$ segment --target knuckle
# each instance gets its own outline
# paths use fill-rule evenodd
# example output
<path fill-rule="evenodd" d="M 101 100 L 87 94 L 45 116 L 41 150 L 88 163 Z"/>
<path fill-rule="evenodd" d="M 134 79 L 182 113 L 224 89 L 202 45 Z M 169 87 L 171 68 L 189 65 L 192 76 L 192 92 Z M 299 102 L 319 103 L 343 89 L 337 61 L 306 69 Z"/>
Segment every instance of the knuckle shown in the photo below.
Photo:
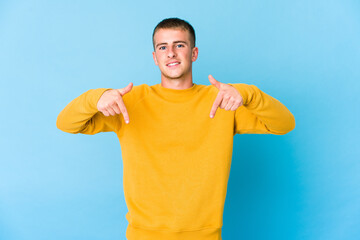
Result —
<path fill-rule="evenodd" d="M 114 96 L 114 101 L 120 101 L 122 99 L 121 95 L 118 95 L 118 94 Z"/>

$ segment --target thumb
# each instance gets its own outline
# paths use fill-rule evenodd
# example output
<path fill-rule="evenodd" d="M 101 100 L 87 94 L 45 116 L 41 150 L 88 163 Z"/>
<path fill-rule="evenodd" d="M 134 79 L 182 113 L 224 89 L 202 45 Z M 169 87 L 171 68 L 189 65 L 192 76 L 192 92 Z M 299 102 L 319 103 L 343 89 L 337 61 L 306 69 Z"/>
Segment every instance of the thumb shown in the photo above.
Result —
<path fill-rule="evenodd" d="M 217 88 L 220 89 L 220 82 L 215 79 L 212 75 L 209 75 L 208 77 L 211 84 Z"/>
<path fill-rule="evenodd" d="M 131 81 L 125 88 L 119 89 L 120 93 L 122 96 L 131 91 L 132 87 L 133 87 L 133 83 Z"/>

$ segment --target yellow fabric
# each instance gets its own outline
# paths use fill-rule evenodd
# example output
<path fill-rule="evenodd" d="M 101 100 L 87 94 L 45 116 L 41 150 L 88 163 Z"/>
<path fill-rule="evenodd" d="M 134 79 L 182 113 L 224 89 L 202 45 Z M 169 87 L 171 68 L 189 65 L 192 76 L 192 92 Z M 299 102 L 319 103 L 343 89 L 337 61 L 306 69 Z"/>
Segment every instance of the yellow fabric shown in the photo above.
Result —
<path fill-rule="evenodd" d="M 209 118 L 211 108 L 218 92 L 217 87 L 194 84 L 190 89 L 178 90 L 165 88 L 158 84 L 151 86 L 143 84 L 132 88 L 134 89 L 122 97 L 129 113 L 130 124 L 125 123 L 122 115 L 110 116 L 106 117 L 96 109 L 97 102 L 107 88 L 91 89 L 73 100 L 62 110 L 57 119 L 57 127 L 65 132 L 91 134 L 113 131 L 117 134 L 121 145 L 123 165 L 123 180 L 125 199 L 129 212 L 125 215 L 129 223 L 126 234 L 127 240 L 193 240 L 221 240 L 221 231 L 224 205 L 233 149 L 233 136 L 237 133 L 285 134 L 295 128 L 295 119 L 289 110 L 279 101 L 263 92 L 253 85 L 241 84 L 232 84 L 242 95 L 245 104 L 233 112 L 218 108 L 214 119 Z"/>

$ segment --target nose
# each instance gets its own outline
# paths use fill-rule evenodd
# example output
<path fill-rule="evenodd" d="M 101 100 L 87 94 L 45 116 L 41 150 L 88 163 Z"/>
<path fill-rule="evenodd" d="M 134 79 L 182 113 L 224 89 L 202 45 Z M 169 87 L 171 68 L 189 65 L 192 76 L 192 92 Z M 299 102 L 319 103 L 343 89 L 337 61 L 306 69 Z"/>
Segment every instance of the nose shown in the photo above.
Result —
<path fill-rule="evenodd" d="M 174 58 L 176 55 L 175 50 L 174 52 L 173 48 L 169 48 L 168 53 L 168 58 Z"/>

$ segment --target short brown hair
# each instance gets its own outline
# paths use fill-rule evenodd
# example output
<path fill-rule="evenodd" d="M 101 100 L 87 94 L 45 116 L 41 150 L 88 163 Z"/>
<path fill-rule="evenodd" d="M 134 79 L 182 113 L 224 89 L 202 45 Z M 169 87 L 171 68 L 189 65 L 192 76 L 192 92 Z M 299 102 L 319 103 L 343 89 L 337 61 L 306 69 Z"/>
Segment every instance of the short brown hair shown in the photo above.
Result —
<path fill-rule="evenodd" d="M 195 40 L 196 40 L 194 28 L 191 25 L 191 24 L 184 20 L 177 18 L 167 18 L 158 23 L 157 25 L 154 29 L 153 31 L 152 40 L 154 49 L 155 49 L 155 45 L 154 38 L 156 32 L 160 29 L 174 29 L 179 28 L 183 30 L 188 31 L 190 34 L 191 48 L 195 47 Z"/>

